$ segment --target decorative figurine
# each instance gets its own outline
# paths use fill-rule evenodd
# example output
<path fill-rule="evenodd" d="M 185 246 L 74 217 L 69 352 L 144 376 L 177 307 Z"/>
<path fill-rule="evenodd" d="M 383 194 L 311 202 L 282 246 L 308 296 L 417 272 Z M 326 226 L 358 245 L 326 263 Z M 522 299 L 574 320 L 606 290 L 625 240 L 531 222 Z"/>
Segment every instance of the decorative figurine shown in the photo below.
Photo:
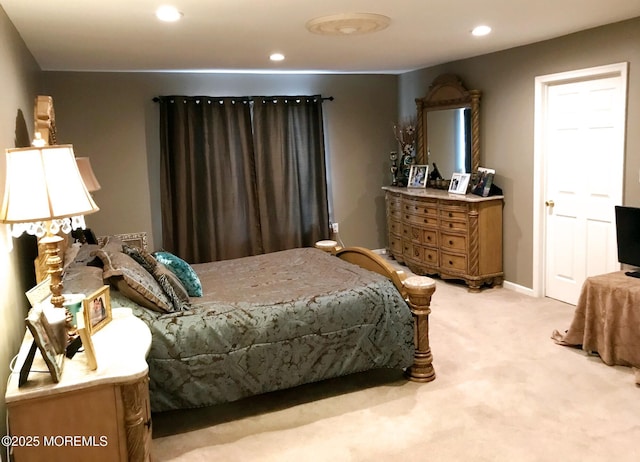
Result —
<path fill-rule="evenodd" d="M 392 181 L 391 185 L 396 187 L 398 183 L 397 178 L 398 167 L 397 164 L 398 155 L 396 151 L 392 151 L 390 154 L 391 166 L 390 168 Z"/>

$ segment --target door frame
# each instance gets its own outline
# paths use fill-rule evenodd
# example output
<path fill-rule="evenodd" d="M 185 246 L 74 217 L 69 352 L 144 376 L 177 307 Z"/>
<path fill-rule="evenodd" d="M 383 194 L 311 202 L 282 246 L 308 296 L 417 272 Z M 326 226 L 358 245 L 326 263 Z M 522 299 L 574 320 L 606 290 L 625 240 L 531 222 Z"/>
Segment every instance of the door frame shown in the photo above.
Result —
<path fill-rule="evenodd" d="M 628 62 L 622 62 L 613 64 L 546 75 L 535 77 L 534 134 L 533 229 L 533 295 L 537 297 L 544 297 L 546 293 L 545 279 L 546 259 L 546 220 L 544 200 L 546 177 L 546 166 L 544 133 L 546 124 L 548 90 L 550 86 L 567 83 L 599 79 L 609 77 L 620 77 L 622 89 L 624 94 L 624 123 L 622 128 L 623 144 L 626 139 L 626 112 L 628 93 Z M 620 198 L 623 198 L 624 177 L 622 178 Z M 626 150 L 622 157 L 626 159 Z"/>

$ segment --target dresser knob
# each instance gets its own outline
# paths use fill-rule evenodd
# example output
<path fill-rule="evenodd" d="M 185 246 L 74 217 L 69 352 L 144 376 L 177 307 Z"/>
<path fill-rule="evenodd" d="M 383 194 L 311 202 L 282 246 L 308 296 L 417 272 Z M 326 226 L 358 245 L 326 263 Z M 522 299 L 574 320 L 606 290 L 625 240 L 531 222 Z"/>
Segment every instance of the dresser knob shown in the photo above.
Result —
<path fill-rule="evenodd" d="M 430 260 L 432 259 L 432 255 L 430 253 L 427 258 Z"/>
<path fill-rule="evenodd" d="M 425 222 L 423 223 L 428 223 L 428 219 L 425 218 L 423 221 Z"/>
<path fill-rule="evenodd" d="M 453 226 L 453 224 L 451 223 L 449 223 L 449 227 L 452 228 Z"/>
<path fill-rule="evenodd" d="M 453 215 L 450 211 L 448 215 L 449 217 L 453 217 Z"/>
<path fill-rule="evenodd" d="M 427 241 L 431 241 L 431 236 L 427 236 Z"/>
<path fill-rule="evenodd" d="M 449 265 L 452 266 L 453 264 L 453 262 L 451 261 L 449 261 Z"/>
<path fill-rule="evenodd" d="M 449 243 L 449 245 L 453 245 L 453 241 L 450 240 Z"/>

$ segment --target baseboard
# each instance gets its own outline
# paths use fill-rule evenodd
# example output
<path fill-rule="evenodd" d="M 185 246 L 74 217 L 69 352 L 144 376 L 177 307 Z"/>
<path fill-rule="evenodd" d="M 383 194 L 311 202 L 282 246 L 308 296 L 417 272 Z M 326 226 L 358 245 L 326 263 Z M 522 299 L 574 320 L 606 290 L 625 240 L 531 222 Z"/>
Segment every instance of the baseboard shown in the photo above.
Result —
<path fill-rule="evenodd" d="M 515 292 L 519 293 L 533 297 L 535 297 L 535 295 L 533 289 L 508 281 L 504 281 L 502 286 L 506 289 L 515 291 Z"/>

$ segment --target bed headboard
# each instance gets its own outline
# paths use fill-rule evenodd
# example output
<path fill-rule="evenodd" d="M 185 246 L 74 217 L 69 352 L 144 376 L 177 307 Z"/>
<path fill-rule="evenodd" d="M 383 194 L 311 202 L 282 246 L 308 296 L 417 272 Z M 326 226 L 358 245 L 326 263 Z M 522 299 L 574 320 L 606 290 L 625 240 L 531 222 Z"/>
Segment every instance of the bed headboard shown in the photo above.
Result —
<path fill-rule="evenodd" d="M 118 234 L 110 235 L 119 239 L 124 243 L 130 246 L 137 247 L 148 251 L 147 234 L 146 232 L 139 232 L 137 233 L 132 233 Z M 97 238 L 98 245 L 102 246 L 105 240 L 109 236 L 101 236 Z"/>

